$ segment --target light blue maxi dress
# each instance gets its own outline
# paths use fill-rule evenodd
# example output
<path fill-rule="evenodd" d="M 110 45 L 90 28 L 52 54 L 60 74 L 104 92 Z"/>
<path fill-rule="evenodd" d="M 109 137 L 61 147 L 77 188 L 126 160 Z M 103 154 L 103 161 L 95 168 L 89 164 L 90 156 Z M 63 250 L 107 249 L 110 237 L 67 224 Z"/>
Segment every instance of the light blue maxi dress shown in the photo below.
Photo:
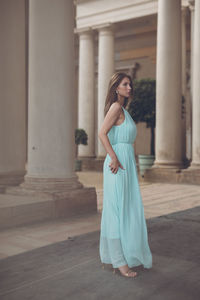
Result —
<path fill-rule="evenodd" d="M 125 115 L 125 119 L 122 124 L 113 126 L 108 133 L 109 140 L 120 162 L 125 169 L 126 170 L 119 168 L 116 174 L 112 173 L 109 166 L 111 159 L 108 153 L 105 159 L 103 170 L 103 207 L 101 221 L 101 225 L 99 247 L 100 258 L 102 263 L 112 264 L 114 268 L 116 268 L 127 264 L 131 267 L 142 265 L 146 268 L 152 268 L 152 255 L 149 247 L 146 221 L 144 215 L 144 210 L 138 181 L 135 157 L 133 143 L 137 134 L 137 129 L 135 123 L 129 113 L 122 107 Z"/>

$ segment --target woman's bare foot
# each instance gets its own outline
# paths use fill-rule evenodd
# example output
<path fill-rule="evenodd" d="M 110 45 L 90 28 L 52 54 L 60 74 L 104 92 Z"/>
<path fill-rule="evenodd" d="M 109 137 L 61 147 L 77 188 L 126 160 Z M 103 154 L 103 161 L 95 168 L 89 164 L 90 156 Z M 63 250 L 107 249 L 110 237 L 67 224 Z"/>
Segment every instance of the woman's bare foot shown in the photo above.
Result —
<path fill-rule="evenodd" d="M 124 265 L 126 266 L 122 266 L 118 268 L 120 272 L 123 276 L 130 277 L 135 277 L 137 276 L 137 272 L 131 270 L 128 266 L 129 265 Z"/>

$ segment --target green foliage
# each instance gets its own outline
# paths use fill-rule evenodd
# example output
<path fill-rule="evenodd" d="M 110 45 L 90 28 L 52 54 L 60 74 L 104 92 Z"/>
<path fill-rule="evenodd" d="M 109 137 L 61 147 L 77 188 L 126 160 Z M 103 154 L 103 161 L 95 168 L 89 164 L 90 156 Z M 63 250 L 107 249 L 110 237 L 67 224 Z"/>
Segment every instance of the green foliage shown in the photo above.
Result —
<path fill-rule="evenodd" d="M 155 79 L 154 79 L 146 78 L 148 79 L 135 80 L 133 84 L 134 90 L 134 95 L 129 107 L 129 112 L 132 117 L 136 123 L 141 122 L 145 122 L 147 127 L 155 128 L 155 121 L 156 99 L 156 83 Z"/>
<path fill-rule="evenodd" d="M 82 145 L 87 145 L 88 136 L 84 129 L 75 129 L 75 144 L 77 145 L 84 144 Z"/>
<path fill-rule="evenodd" d="M 130 104 L 129 107 L 129 112 L 131 116 L 136 123 L 141 122 L 145 122 L 147 128 L 151 127 L 151 142 L 150 147 L 151 155 L 155 155 L 155 134 L 154 130 L 155 128 L 156 100 L 156 83 L 155 79 L 145 78 L 147 79 L 136 80 L 134 81 L 133 86 L 134 91 L 133 95 L 133 99 Z"/>

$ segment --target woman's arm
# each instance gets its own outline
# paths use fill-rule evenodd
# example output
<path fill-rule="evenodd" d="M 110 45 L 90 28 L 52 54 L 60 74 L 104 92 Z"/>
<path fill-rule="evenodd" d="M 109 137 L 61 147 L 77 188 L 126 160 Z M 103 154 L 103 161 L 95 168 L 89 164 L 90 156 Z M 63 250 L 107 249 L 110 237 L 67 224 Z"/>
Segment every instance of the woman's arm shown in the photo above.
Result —
<path fill-rule="evenodd" d="M 119 167 L 122 167 L 120 168 L 124 169 L 118 159 L 116 154 L 113 149 L 111 145 L 107 135 L 109 131 L 118 119 L 120 115 L 121 111 L 121 107 L 119 103 L 116 102 L 112 104 L 109 110 L 106 115 L 101 128 L 98 135 L 106 151 L 109 155 L 111 158 L 111 162 L 109 166 L 110 166 L 111 170 L 113 173 L 117 173 Z"/>

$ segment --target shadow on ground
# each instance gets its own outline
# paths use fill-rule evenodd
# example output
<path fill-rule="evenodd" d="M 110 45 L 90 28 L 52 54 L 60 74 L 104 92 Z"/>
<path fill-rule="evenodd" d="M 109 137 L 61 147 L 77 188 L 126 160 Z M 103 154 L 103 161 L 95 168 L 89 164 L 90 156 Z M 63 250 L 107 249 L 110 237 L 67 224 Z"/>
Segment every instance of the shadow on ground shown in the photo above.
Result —
<path fill-rule="evenodd" d="M 99 242 L 99 232 L 95 232 L 83 235 L 21 254 L 0 260 L 0 299 L 3 300 L 65 300 L 115 299 L 166 300 L 193 300 L 200 299 L 200 241 L 199 237 L 200 227 L 200 206 L 195 208 L 147 220 L 147 224 L 149 236 L 149 242 L 153 257 L 153 265 L 152 269 L 144 269 L 142 266 L 135 268 L 139 274 L 137 278 L 125 278 L 119 275 L 114 275 L 109 267 L 103 270 L 100 263 L 98 250 Z"/>

